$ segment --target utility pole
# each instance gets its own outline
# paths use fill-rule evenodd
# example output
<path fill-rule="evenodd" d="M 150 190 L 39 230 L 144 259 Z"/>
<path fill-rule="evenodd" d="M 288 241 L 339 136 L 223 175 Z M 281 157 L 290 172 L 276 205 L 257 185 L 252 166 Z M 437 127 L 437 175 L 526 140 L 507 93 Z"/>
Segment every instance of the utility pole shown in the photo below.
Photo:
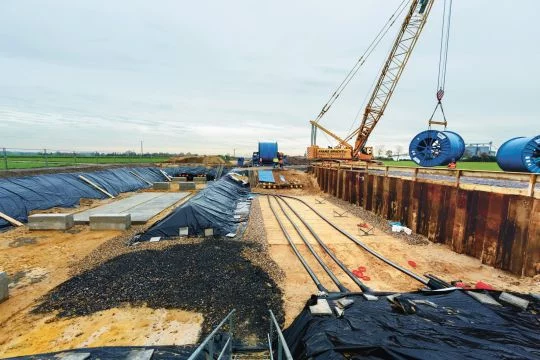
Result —
<path fill-rule="evenodd" d="M 4 164 L 5 170 L 8 170 L 8 166 L 7 153 L 5 146 L 3 149 Z"/>
<path fill-rule="evenodd" d="M 233 157 L 236 157 L 235 154 L 236 149 L 234 147 L 233 152 Z"/>
<path fill-rule="evenodd" d="M 143 156 L 143 140 L 140 141 L 140 145 L 141 159 Z"/>

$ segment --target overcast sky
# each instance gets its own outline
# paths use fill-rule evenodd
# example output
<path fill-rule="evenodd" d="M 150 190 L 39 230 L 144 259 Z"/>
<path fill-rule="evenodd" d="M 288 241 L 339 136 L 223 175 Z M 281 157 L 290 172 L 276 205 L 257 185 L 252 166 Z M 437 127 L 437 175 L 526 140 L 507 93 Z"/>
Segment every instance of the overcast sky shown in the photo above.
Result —
<path fill-rule="evenodd" d="M 310 139 L 309 124 L 401 0 L 299 1 L 230 1 L 38 0 L 1 0 L 0 5 L 0 147 L 114 151 L 137 150 L 142 139 L 146 151 L 185 152 L 247 154 L 255 150 L 258 140 L 278 141 L 282 150 L 290 154 L 303 154 Z M 510 137 L 540 134 L 539 100 L 540 96 L 540 27 L 538 23 L 540 1 L 454 0 L 445 107 L 450 129 L 461 134 L 467 142 L 503 142 Z M 367 145 L 384 145 L 393 150 L 398 144 L 406 148 L 414 134 L 427 129 L 427 120 L 434 108 L 443 0 L 437 0 L 423 33 L 383 118 L 373 133 Z M 321 123 L 343 136 L 348 132 L 357 112 L 365 106 L 365 99 L 398 30 L 395 26 Z M 319 143 L 326 146 L 327 140 L 321 134 Z"/>

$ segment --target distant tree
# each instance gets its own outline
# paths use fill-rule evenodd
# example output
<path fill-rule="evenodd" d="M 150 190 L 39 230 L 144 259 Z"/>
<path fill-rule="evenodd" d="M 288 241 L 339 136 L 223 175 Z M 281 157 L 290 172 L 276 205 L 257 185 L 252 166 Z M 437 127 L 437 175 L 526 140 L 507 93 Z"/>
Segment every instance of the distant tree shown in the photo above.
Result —
<path fill-rule="evenodd" d="M 403 151 L 403 146 L 399 145 L 396 145 L 395 150 L 396 160 L 399 161 Z"/>
<path fill-rule="evenodd" d="M 392 158 L 393 153 L 392 150 L 387 150 L 386 153 L 387 158 Z"/>
<path fill-rule="evenodd" d="M 384 145 L 381 145 L 377 146 L 377 155 L 380 157 L 382 157 L 385 152 L 385 147 Z"/>

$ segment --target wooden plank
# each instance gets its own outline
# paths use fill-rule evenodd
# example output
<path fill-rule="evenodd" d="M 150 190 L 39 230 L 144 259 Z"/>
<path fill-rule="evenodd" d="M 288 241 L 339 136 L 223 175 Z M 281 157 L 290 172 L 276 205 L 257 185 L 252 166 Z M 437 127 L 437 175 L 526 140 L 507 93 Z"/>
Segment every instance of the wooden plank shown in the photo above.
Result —
<path fill-rule="evenodd" d="M 149 185 L 153 185 L 152 183 L 148 181 L 138 174 L 132 171 L 129 171 L 129 173 L 130 173 L 142 181 L 147 183 Z"/>
<path fill-rule="evenodd" d="M 115 197 L 104 189 L 87 178 L 82 175 L 79 175 L 78 177 L 90 185 L 95 188 L 99 191 L 103 193 L 112 199 L 116 198 Z"/>
<path fill-rule="evenodd" d="M 168 181 L 172 181 L 172 177 L 170 177 L 167 173 L 160 169 L 159 170 L 164 176 Z"/>
<path fill-rule="evenodd" d="M 13 225 L 19 227 L 24 225 L 24 224 L 13 218 L 4 213 L 0 212 L 0 218 L 1 218 L 7 221 Z"/>

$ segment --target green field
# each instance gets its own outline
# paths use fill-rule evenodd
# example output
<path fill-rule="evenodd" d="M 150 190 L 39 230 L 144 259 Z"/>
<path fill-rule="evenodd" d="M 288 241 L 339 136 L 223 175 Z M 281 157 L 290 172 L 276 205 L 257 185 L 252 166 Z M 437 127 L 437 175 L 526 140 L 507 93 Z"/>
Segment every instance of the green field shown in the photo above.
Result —
<path fill-rule="evenodd" d="M 35 168 L 52 167 L 75 166 L 85 164 L 126 164 L 149 163 L 163 162 L 168 160 L 170 157 L 144 156 L 59 156 L 53 155 L 45 157 L 42 155 L 7 155 L 7 169 L 24 169 Z M 0 156 L 0 170 L 6 170 L 6 159 Z"/>
<path fill-rule="evenodd" d="M 466 170 L 473 170 L 494 171 L 503 171 L 499 167 L 496 162 L 457 162 L 457 169 Z M 411 161 L 383 161 L 384 165 L 391 166 L 417 167 L 419 166 L 415 162 Z M 439 166 L 438 168 L 448 168 L 445 166 Z"/>

